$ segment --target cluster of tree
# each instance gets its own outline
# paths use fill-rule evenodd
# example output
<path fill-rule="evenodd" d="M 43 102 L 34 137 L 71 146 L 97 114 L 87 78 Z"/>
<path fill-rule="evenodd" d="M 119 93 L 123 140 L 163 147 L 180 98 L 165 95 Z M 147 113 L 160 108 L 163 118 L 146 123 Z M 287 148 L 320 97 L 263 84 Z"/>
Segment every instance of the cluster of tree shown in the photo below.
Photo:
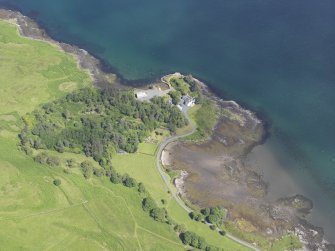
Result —
<path fill-rule="evenodd" d="M 168 217 L 166 209 L 158 207 L 153 199 L 149 196 L 145 198 L 144 198 L 142 202 L 142 207 L 144 211 L 148 212 L 151 217 L 155 220 L 161 222 L 167 222 L 167 217 Z"/>
<path fill-rule="evenodd" d="M 42 152 L 35 156 L 34 159 L 35 161 L 41 164 L 46 164 L 50 166 L 59 166 L 60 164 L 60 159 L 58 157 L 54 156 L 52 156 L 46 153 L 47 152 Z"/>
<path fill-rule="evenodd" d="M 189 213 L 190 218 L 196 221 L 204 221 L 204 216 L 200 213 L 193 211 Z"/>
<path fill-rule="evenodd" d="M 226 210 L 223 208 L 218 206 L 218 207 L 205 208 L 201 210 L 201 213 L 205 219 L 208 223 L 215 224 L 222 223 L 226 216 Z"/>
<path fill-rule="evenodd" d="M 207 244 L 207 243 L 204 238 L 201 237 L 195 233 L 188 231 L 187 231 L 180 234 L 180 238 L 185 245 L 188 245 L 201 250 L 212 251 L 219 251 L 223 249 L 221 249 Z"/>
<path fill-rule="evenodd" d="M 212 207 L 210 208 L 205 208 L 200 210 L 200 213 L 195 211 L 190 212 L 189 214 L 190 218 L 196 221 L 207 222 L 211 224 L 210 227 L 212 230 L 216 230 L 216 226 L 224 221 L 224 220 L 226 216 L 226 211 L 224 208 L 220 207 Z"/>
<path fill-rule="evenodd" d="M 92 157 L 97 161 L 104 166 L 108 165 L 112 155 L 115 151 L 122 150 L 132 153 L 136 151 L 139 143 L 143 141 L 149 134 L 152 131 L 158 127 L 164 126 L 173 131 L 188 124 L 186 119 L 179 110 L 165 99 L 161 97 L 155 97 L 149 102 L 141 102 L 136 99 L 133 92 L 129 91 L 110 89 L 99 90 L 91 88 L 85 88 L 70 94 L 63 98 L 46 104 L 40 109 L 38 109 L 24 117 L 25 126 L 19 135 L 23 149 L 51 149 L 60 152 L 68 151 L 78 153 L 83 152 L 87 156 Z"/>
<path fill-rule="evenodd" d="M 110 181 L 115 184 L 119 184 L 121 183 L 125 186 L 130 188 L 140 186 L 138 187 L 139 191 L 145 191 L 145 189 L 142 183 L 138 184 L 136 180 L 128 175 L 129 174 L 125 174 L 121 175 L 118 173 L 113 169 L 112 168 L 109 172 Z"/>
<path fill-rule="evenodd" d="M 189 95 L 195 97 L 196 101 L 197 104 L 201 104 L 203 101 L 203 97 L 200 86 L 199 85 L 196 80 L 191 76 L 193 75 L 189 75 L 179 78 L 172 78 L 170 81 L 171 85 L 174 87 L 175 91 L 170 92 L 169 94 L 172 100 L 173 104 L 178 104 L 180 101 L 181 96 L 185 95 Z"/>

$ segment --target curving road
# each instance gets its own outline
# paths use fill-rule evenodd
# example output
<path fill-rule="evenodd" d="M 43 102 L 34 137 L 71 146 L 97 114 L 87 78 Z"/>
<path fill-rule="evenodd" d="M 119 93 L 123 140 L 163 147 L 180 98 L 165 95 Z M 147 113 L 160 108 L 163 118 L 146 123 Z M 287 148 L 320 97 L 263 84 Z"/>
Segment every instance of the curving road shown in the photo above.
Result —
<path fill-rule="evenodd" d="M 176 201 L 185 211 L 189 213 L 193 211 L 192 209 L 188 207 L 180 197 L 171 189 L 170 184 L 170 178 L 166 172 L 161 168 L 161 156 L 163 151 L 167 145 L 181 138 L 186 137 L 192 134 L 196 131 L 196 128 L 190 119 L 188 113 L 187 114 L 188 108 L 184 107 L 182 111 L 185 116 L 189 122 L 192 126 L 192 130 L 182 135 L 174 136 L 169 137 L 162 142 L 159 147 L 156 156 L 156 167 L 165 183 L 170 193 Z M 234 241 L 238 243 L 255 251 L 261 251 L 260 249 L 251 244 L 232 235 L 228 233 L 227 232 L 225 236 Z M 209 223 L 206 224 L 210 225 Z"/>

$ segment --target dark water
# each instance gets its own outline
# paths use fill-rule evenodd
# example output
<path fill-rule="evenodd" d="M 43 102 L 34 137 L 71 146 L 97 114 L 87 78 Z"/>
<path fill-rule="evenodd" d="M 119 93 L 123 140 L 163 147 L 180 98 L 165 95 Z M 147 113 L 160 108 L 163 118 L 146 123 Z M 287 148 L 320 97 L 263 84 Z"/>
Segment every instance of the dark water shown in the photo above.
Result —
<path fill-rule="evenodd" d="M 219 90 L 227 97 L 241 101 L 254 109 L 263 113 L 273 123 L 273 139 L 295 159 L 294 165 L 285 167 L 300 182 L 302 191 L 313 190 L 312 196 L 318 198 L 317 214 L 326 216 L 326 220 L 315 220 L 316 223 L 328 225 L 329 233 L 332 225 L 335 229 L 335 220 L 330 213 L 335 211 L 335 41 L 335 0 L 213 0 L 209 1 L 197 0 L 148 0 L 144 1 L 134 0 L 33 0 L 0 0 L 0 4 L 19 9 L 25 14 L 37 19 L 55 39 L 78 45 L 97 55 L 116 68 L 127 79 L 138 79 L 155 77 L 167 72 L 176 71 L 189 72 L 203 79 Z"/>

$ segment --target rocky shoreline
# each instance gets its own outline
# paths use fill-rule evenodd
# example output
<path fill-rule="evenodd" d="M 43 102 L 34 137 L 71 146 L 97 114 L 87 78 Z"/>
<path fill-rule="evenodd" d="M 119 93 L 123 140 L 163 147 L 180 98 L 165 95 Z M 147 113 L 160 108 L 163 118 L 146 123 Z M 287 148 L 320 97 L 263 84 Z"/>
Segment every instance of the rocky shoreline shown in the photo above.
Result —
<path fill-rule="evenodd" d="M 267 183 L 262 180 L 262 175 L 256 172 L 248 170 L 244 167 L 243 158 L 255 145 L 260 144 L 265 140 L 266 134 L 264 130 L 256 140 L 250 140 L 249 144 L 245 139 L 234 140 L 231 135 L 222 137 L 219 132 L 227 121 L 232 121 L 241 128 L 246 128 L 254 130 L 263 123 L 253 113 L 248 110 L 243 108 L 233 101 L 224 101 L 211 92 L 207 85 L 196 79 L 201 87 L 204 94 L 214 100 L 218 106 L 227 112 L 222 116 L 223 120 L 217 124 L 213 131 L 213 138 L 227 149 L 231 146 L 244 146 L 242 152 L 241 147 L 229 148 L 234 159 L 228 158 L 225 161 L 225 170 L 224 175 L 226 180 L 232 180 L 237 186 L 241 186 L 242 183 L 246 184 L 247 190 L 256 192 L 251 197 L 251 205 L 255 206 L 254 201 L 266 194 Z M 304 250 L 335 250 L 334 246 L 329 244 L 323 238 L 323 230 L 308 223 L 306 219 L 309 212 L 313 207 L 312 202 L 300 195 L 291 197 L 283 198 L 272 204 L 266 204 L 262 203 L 261 213 L 276 221 L 291 223 L 290 226 L 280 230 L 295 233 L 304 245 Z M 122 86 L 122 78 L 116 74 L 104 72 L 100 61 L 86 51 L 75 46 L 56 41 L 49 37 L 45 31 L 39 27 L 37 23 L 30 18 L 23 15 L 19 12 L 15 11 L 0 9 L 0 19 L 4 20 L 13 21 L 17 25 L 22 36 L 49 42 L 57 46 L 62 50 L 75 56 L 80 67 L 90 73 L 93 81 L 97 86 L 102 87 L 111 85 Z M 178 184 L 179 187 L 183 189 L 184 196 L 188 196 L 187 186 L 185 187 L 186 180 L 195 175 L 190 171 L 185 169 L 184 174 Z M 231 202 L 227 201 L 226 206 L 231 210 L 235 210 Z M 238 218 L 232 212 L 229 215 L 233 221 Z M 274 234 L 273 229 L 266 229 L 264 233 Z M 202 204 L 188 197 L 195 204 Z M 186 147 L 190 147 L 189 143 Z M 222 157 L 219 161 L 223 161 Z"/>
<path fill-rule="evenodd" d="M 257 115 L 233 101 L 224 101 L 211 92 L 207 85 L 196 79 L 201 87 L 204 95 L 214 101 L 221 111 L 221 115 L 213 131 L 213 135 L 205 142 L 174 142 L 166 147 L 167 155 L 172 168 L 178 170 L 182 170 L 183 175 L 175 180 L 175 184 L 182 198 L 200 207 L 223 206 L 229 209 L 228 220 L 238 225 L 239 221 L 248 222 L 254 232 L 270 239 L 279 238 L 286 233 L 296 234 L 304 246 L 303 250 L 335 250 L 335 246 L 323 239 L 324 234 L 322 228 L 314 226 L 306 220 L 313 207 L 312 201 L 301 195 L 280 198 L 274 202 L 265 199 L 269 184 L 263 178 L 262 173 L 257 172 L 247 166 L 245 162 L 246 157 L 254 147 L 264 142 L 267 137 L 267 129 Z"/>
<path fill-rule="evenodd" d="M 102 65 L 100 61 L 90 54 L 85 50 L 73 45 L 71 45 L 53 40 L 44 30 L 40 28 L 38 24 L 33 20 L 17 11 L 8 10 L 4 9 L 0 9 L 0 20 L 14 21 L 14 23 L 18 26 L 20 34 L 24 37 L 45 41 L 57 46 L 62 50 L 75 56 L 80 68 L 88 71 L 93 81 L 97 86 L 102 87 L 112 84 L 121 84 L 121 81 L 116 74 L 111 73 L 107 73 L 102 70 Z"/>

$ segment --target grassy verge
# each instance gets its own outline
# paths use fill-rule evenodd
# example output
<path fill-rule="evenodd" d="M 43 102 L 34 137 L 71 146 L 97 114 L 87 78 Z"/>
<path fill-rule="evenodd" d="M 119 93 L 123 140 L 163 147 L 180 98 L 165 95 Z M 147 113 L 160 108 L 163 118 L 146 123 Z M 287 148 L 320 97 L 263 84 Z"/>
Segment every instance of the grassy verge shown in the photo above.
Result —
<path fill-rule="evenodd" d="M 203 104 L 196 106 L 195 109 L 191 110 L 189 114 L 190 118 L 195 124 L 197 128 L 196 132 L 189 136 L 184 139 L 185 140 L 196 142 L 202 141 L 208 139 L 212 133 L 213 128 L 215 125 L 217 121 L 218 117 L 218 112 L 217 108 L 214 103 L 214 102 L 208 99 L 205 99 L 203 103 Z"/>

